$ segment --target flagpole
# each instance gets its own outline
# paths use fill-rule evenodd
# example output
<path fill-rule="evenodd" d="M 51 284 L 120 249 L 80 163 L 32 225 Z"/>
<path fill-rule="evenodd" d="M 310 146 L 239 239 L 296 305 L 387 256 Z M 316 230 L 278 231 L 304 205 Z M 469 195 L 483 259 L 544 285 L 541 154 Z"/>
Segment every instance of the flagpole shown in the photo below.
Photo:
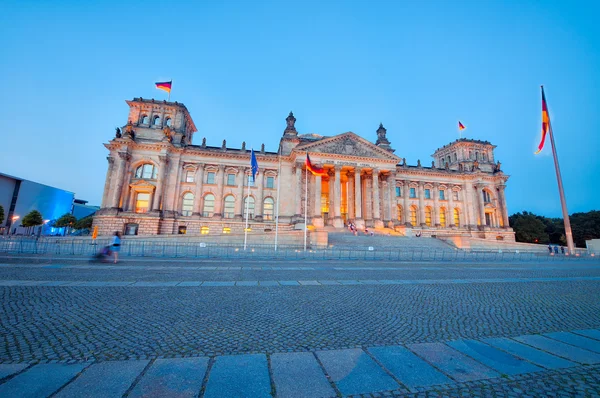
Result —
<path fill-rule="evenodd" d="M 248 182 L 247 187 L 246 210 L 245 222 L 244 235 L 244 251 L 246 250 L 247 244 L 248 221 L 248 215 L 250 191 L 250 185 Z M 246 177 L 245 173 L 243 177 Z"/>
<path fill-rule="evenodd" d="M 565 234 L 567 242 L 568 251 L 571 255 L 575 254 L 574 245 L 571 228 L 569 216 L 567 208 L 566 199 L 564 194 L 564 190 L 557 154 L 554 139 L 553 131 L 550 118 L 548 118 L 548 122 L 549 132 L 557 179 L 562 210 L 565 230 Z M 542 90 L 542 94 L 544 95 L 543 86 L 541 86 Z"/>
<path fill-rule="evenodd" d="M 304 232 L 304 251 L 308 250 L 307 249 L 307 218 L 308 198 L 308 169 L 306 170 L 305 183 L 305 210 L 304 219 L 305 223 Z"/>
<path fill-rule="evenodd" d="M 171 87 L 168 93 L 168 102 L 170 102 L 170 96 L 172 88 L 172 80 L 169 82 L 171 83 Z"/>
<path fill-rule="evenodd" d="M 278 167 L 277 184 L 276 207 L 276 225 L 275 243 L 274 250 L 277 251 L 278 245 L 278 233 L 279 215 L 279 211 L 280 191 L 281 169 L 281 143 L 279 146 L 278 154 L 279 162 Z"/>

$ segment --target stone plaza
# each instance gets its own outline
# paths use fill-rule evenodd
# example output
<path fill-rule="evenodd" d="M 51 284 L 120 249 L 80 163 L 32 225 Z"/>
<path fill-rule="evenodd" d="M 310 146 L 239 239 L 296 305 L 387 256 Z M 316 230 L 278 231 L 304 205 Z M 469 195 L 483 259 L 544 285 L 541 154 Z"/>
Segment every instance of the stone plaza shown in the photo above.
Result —
<path fill-rule="evenodd" d="M 600 396 L 600 264 L 592 258 L 545 261 L 426 262 L 337 260 L 189 259 L 126 258 L 121 264 L 87 264 L 87 258 L 1 255 L 0 260 L 0 289 L 1 295 L 0 396 L 38 397 L 47 396 L 333 397 L 340 396 Z"/>

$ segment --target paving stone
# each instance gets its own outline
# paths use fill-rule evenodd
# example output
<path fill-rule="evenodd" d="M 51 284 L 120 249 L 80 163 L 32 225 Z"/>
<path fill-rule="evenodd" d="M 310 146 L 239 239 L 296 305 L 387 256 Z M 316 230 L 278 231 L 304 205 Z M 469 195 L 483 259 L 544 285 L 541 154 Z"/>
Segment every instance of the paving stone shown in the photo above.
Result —
<path fill-rule="evenodd" d="M 273 378 L 278 398 L 290 398 L 335 397 L 336 393 L 329 383 L 316 359 L 312 353 L 304 353 L 284 353 L 280 354 L 276 353 L 271 355 L 271 366 Z"/>
<path fill-rule="evenodd" d="M 178 287 L 197 287 L 201 285 L 202 285 L 203 282 L 201 281 L 184 281 L 177 284 Z"/>
<path fill-rule="evenodd" d="M 479 363 L 459 352 L 441 343 L 424 343 L 420 344 L 414 344 L 408 345 L 408 348 L 435 366 L 440 370 L 454 379 L 461 382 L 493 378 L 501 376 L 497 372 Z"/>
<path fill-rule="evenodd" d="M 259 285 L 262 286 L 280 286 L 278 282 L 276 281 L 259 281 Z"/>
<path fill-rule="evenodd" d="M 302 280 L 298 281 L 300 285 L 320 285 L 320 283 L 315 280 Z"/>
<path fill-rule="evenodd" d="M 139 281 L 130 286 L 137 287 L 165 287 L 176 286 L 176 285 L 181 282 L 176 281 L 170 282 L 153 282 Z"/>
<path fill-rule="evenodd" d="M 234 284 L 237 286 L 258 286 L 258 281 L 238 281 Z"/>
<path fill-rule="evenodd" d="M 329 375 L 343 395 L 350 395 L 365 394 L 398 389 L 399 385 L 363 351 L 359 349 L 347 349 L 343 350 L 321 351 L 316 353 L 323 365 Z"/>
<path fill-rule="evenodd" d="M 538 335 L 528 335 L 524 336 L 514 337 L 515 340 L 532 346 L 579 363 L 586 364 L 596 364 L 600 363 L 600 354 L 599 354 L 563 343 Z"/>
<path fill-rule="evenodd" d="M 598 353 L 600 353 L 600 341 L 593 339 L 577 335 L 577 334 L 566 332 L 555 332 L 543 334 L 544 336 L 581 348 Z"/>
<path fill-rule="evenodd" d="M 548 369 L 556 369 L 567 368 L 577 366 L 577 364 L 546 352 L 515 341 L 507 338 L 487 338 L 482 340 L 486 343 L 538 365 Z"/>
<path fill-rule="evenodd" d="M 30 365 L 23 363 L 19 363 L 21 364 L 0 364 L 0 380 L 19 372 L 23 370 L 28 366 Z"/>
<path fill-rule="evenodd" d="M 299 282 L 297 281 L 278 281 L 281 286 L 299 286 Z"/>
<path fill-rule="evenodd" d="M 446 343 L 451 347 L 465 354 L 502 374 L 511 375 L 541 371 L 542 369 L 516 357 L 494 348 L 488 345 L 475 340 L 457 340 Z"/>
<path fill-rule="evenodd" d="M 246 397 L 250 398 L 271 397 L 271 392 L 270 379 L 266 356 L 261 354 L 251 354 L 247 355 L 225 356 L 217 357 L 210 372 L 204 398 L 223 397 Z"/>
<path fill-rule="evenodd" d="M 213 281 L 215 282 L 207 281 L 202 284 L 202 287 L 215 287 L 234 286 L 235 284 L 235 282 L 231 281 L 225 282 Z"/>
<path fill-rule="evenodd" d="M 136 378 L 140 375 L 144 368 L 148 365 L 149 361 L 129 360 L 131 361 L 110 361 L 93 364 L 89 367 L 76 379 L 59 392 L 57 398 L 66 398 L 71 397 L 75 398 L 84 396 L 88 398 L 96 397 L 100 398 L 112 396 L 122 396 L 130 387 Z"/>
<path fill-rule="evenodd" d="M 53 363 L 55 364 L 40 364 L 33 367 L 9 380 L 5 383 L 0 385 L 0 397 L 37 398 L 51 395 L 68 382 L 84 369 L 90 363 L 80 363 L 70 365 Z"/>
<path fill-rule="evenodd" d="M 435 385 L 451 383 L 453 381 L 434 368 L 429 364 L 404 347 L 398 346 L 391 346 L 387 347 L 374 347 L 367 349 L 376 359 L 398 379 L 411 390 L 415 391 L 417 387 L 429 387 Z"/>
<path fill-rule="evenodd" d="M 158 359 L 157 358 L 127 397 L 143 397 L 150 398 L 171 397 L 175 398 L 196 397 L 201 390 L 202 384 L 207 368 L 209 359 L 206 357 L 200 357 L 196 358 Z"/>

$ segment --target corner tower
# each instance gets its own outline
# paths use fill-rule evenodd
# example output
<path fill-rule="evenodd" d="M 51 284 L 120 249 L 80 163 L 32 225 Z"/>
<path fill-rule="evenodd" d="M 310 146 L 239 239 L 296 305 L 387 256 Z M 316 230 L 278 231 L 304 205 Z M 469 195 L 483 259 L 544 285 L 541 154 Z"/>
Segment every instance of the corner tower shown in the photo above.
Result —
<path fill-rule="evenodd" d="M 486 172 L 493 172 L 499 170 L 499 163 L 495 165 L 494 150 L 496 146 L 487 141 L 483 141 L 471 139 L 461 138 L 442 147 L 437 149 L 432 156 L 435 164 L 439 168 L 447 168 L 451 170 L 464 171 L 475 171 L 480 170 Z"/>
<path fill-rule="evenodd" d="M 140 97 L 129 101 L 126 101 L 130 108 L 127 125 L 123 126 L 123 135 L 135 140 L 152 141 L 168 141 L 177 146 L 184 146 L 192 143 L 193 135 L 197 130 L 193 121 L 185 105 L 177 102 L 157 101 L 153 99 L 144 99 Z"/>

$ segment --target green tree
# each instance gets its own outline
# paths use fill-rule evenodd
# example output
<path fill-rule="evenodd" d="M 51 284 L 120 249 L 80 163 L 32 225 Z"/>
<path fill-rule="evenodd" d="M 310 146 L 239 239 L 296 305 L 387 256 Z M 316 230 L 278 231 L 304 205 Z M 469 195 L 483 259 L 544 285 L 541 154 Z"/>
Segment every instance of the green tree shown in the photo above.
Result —
<path fill-rule="evenodd" d="M 75 222 L 74 227 L 76 229 L 91 229 L 93 221 L 93 217 L 92 216 L 88 216 L 80 219 Z"/>
<path fill-rule="evenodd" d="M 68 213 L 66 213 L 60 217 L 55 221 L 53 226 L 57 228 L 66 228 L 66 232 L 68 235 L 68 232 L 75 224 L 77 220 L 76 219 L 72 214 Z"/>
<path fill-rule="evenodd" d="M 518 213 L 514 214 L 509 217 L 509 223 L 515 232 L 515 238 L 517 242 L 534 243 L 540 243 L 544 244 L 549 242 L 549 236 L 546 230 L 547 226 L 544 222 L 544 217 L 536 216 L 535 214 L 524 211 L 523 213 Z"/>
<path fill-rule="evenodd" d="M 587 240 L 600 238 L 600 211 L 592 211 L 585 213 L 575 213 L 570 216 L 570 220 L 572 229 L 574 242 L 577 247 L 586 247 L 585 241 Z"/>
<path fill-rule="evenodd" d="M 42 215 L 39 211 L 35 210 L 32 210 L 32 211 L 25 215 L 22 220 L 21 222 L 22 226 L 27 227 L 34 227 L 43 224 L 43 219 Z"/>
<path fill-rule="evenodd" d="M 5 214 L 4 215 L 4 210 L 3 206 L 0 205 L 0 224 L 2 224 L 4 220 Z"/>

